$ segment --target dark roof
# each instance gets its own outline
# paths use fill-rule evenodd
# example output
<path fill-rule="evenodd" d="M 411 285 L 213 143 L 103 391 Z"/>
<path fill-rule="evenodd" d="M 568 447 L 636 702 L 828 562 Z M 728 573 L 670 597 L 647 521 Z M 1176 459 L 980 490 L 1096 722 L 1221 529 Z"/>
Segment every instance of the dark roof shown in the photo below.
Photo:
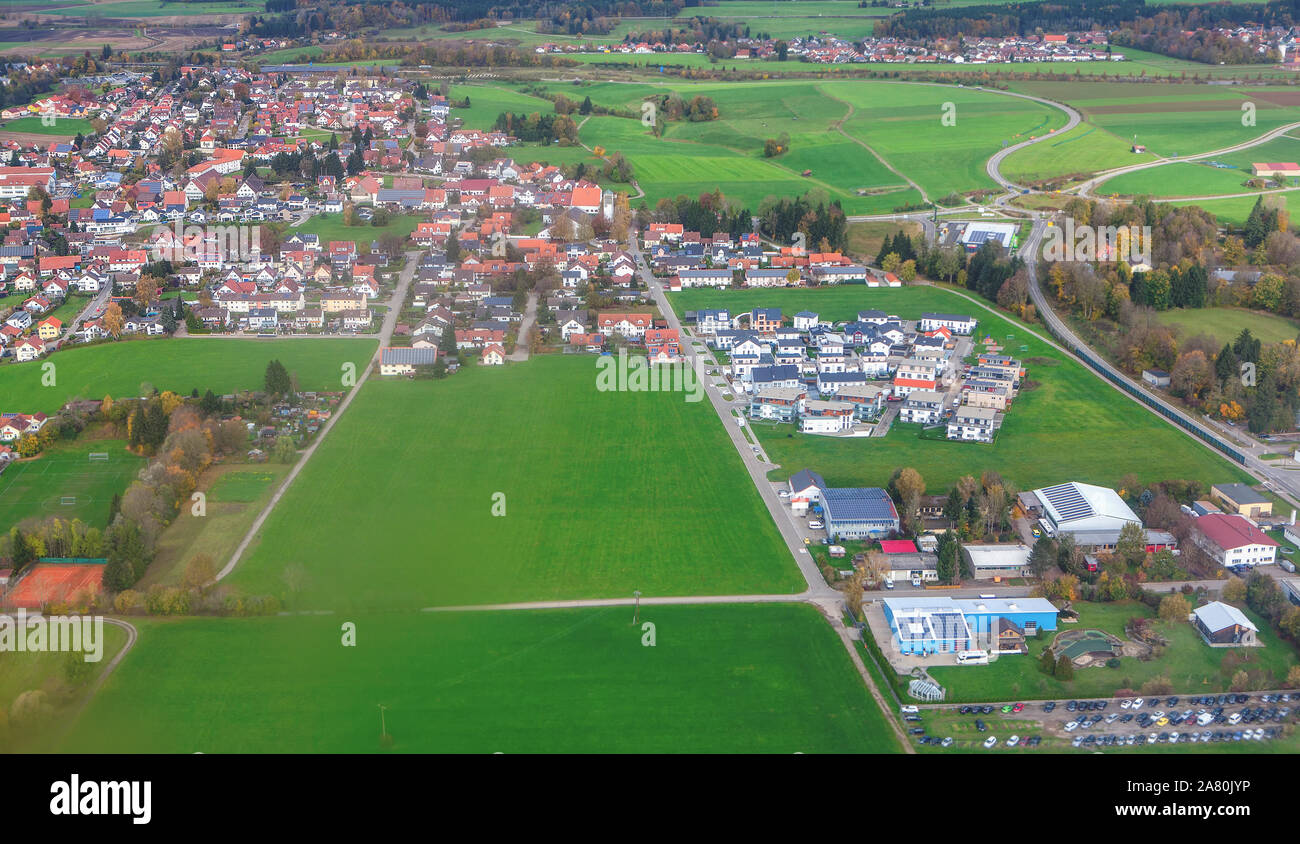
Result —
<path fill-rule="evenodd" d="M 792 476 L 789 480 L 789 484 L 792 490 L 800 490 L 808 488 L 810 486 L 815 486 L 824 490 L 826 486 L 824 479 L 817 473 L 809 469 L 804 469 Z"/>
<path fill-rule="evenodd" d="M 828 518 L 837 521 L 893 521 L 898 519 L 896 508 L 886 492 L 880 488 L 823 488 L 822 497 Z"/>

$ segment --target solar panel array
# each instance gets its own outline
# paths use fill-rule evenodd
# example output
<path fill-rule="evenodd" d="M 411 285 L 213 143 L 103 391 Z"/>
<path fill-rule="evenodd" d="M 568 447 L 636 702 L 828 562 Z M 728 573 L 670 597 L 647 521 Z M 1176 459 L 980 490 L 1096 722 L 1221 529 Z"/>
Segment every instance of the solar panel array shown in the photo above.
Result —
<path fill-rule="evenodd" d="M 939 641 L 953 642 L 956 649 L 965 649 L 969 640 L 969 631 L 963 615 L 958 612 L 943 612 L 930 614 L 930 621 L 935 639 Z"/>
<path fill-rule="evenodd" d="M 1059 521 L 1064 522 L 1093 516 L 1094 512 L 1091 506 L 1075 486 L 1069 483 L 1065 483 L 1046 488 L 1042 491 L 1044 496 L 1061 517 Z"/>

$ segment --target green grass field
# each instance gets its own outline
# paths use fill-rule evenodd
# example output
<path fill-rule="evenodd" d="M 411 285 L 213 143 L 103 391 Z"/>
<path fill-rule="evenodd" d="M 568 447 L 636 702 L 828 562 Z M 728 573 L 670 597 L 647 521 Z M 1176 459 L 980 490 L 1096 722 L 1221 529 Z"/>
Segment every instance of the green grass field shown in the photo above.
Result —
<path fill-rule="evenodd" d="M 188 620 L 178 622 L 140 621 L 140 642 L 64 740 L 39 748 L 76 752 L 372 753 L 380 751 L 380 703 L 394 753 L 887 752 L 899 749 L 838 639 L 814 609 L 800 605 L 642 607 L 639 619 L 655 624 L 656 645 L 646 648 L 630 607 L 558 611 Z M 356 648 L 340 646 L 342 622 L 356 623 Z"/>
<path fill-rule="evenodd" d="M 194 389 L 222 394 L 243 390 L 262 390 L 267 362 L 277 358 L 298 378 L 299 390 L 342 390 L 343 363 L 354 363 L 359 374 L 376 349 L 375 339 L 358 338 L 266 339 L 195 338 L 132 340 L 64 350 L 40 361 L 0 366 L 0 393 L 8 407 L 27 413 L 54 413 L 70 399 L 139 396 L 141 384 L 147 381 L 160 391 L 170 390 L 187 395 Z M 42 386 L 43 363 L 55 363 L 55 386 Z"/>
<path fill-rule="evenodd" d="M 268 464 L 255 465 L 229 464 L 213 467 L 200 479 L 200 487 L 206 494 L 205 512 L 197 517 L 189 506 L 182 507 L 177 517 L 159 537 L 154 561 L 136 588 L 142 590 L 155 583 L 171 585 L 181 582 L 187 562 L 198 554 L 207 554 L 220 566 L 224 565 L 291 467 L 287 464 Z"/>
<path fill-rule="evenodd" d="M 1252 334 L 1266 343 L 1279 343 L 1300 337 L 1300 325 L 1289 319 L 1269 313 L 1224 307 L 1225 308 L 1174 309 L 1157 313 L 1158 320 L 1163 324 L 1181 326 L 1181 338 L 1185 339 L 1204 333 L 1213 336 L 1221 343 L 1228 343 L 1235 339 L 1243 329 L 1249 328 Z"/>
<path fill-rule="evenodd" d="M 189 17 L 220 14 L 257 14 L 265 10 L 265 3 L 258 0 L 122 0 L 122 2 L 104 2 L 80 5 L 60 4 L 56 7 L 43 10 L 43 14 L 85 17 L 91 14 L 106 18 L 142 18 L 172 16 L 184 16 Z"/>
<path fill-rule="evenodd" d="M 1013 180 L 1032 181 L 1066 175 L 1085 174 L 1155 159 L 1151 153 L 1135 154 L 1131 152 L 1131 142 L 1095 125 L 1084 123 L 1056 138 L 1027 147 L 1008 156 L 1001 168 L 1003 175 Z"/>
<path fill-rule="evenodd" d="M 275 509 L 229 581 L 249 593 L 285 594 L 292 609 L 361 609 L 628 596 L 637 589 L 650 596 L 797 592 L 803 582 L 709 405 L 685 402 L 681 393 L 597 392 L 593 356 L 551 356 L 503 369 L 466 368 L 445 381 L 371 380 Z M 294 562 L 306 568 L 307 580 L 298 593 L 287 593 L 283 573 Z M 506 516 L 492 516 L 493 496 L 505 495 Z M 335 517 L 321 519 L 322 503 Z"/>
<path fill-rule="evenodd" d="M 106 524 L 113 495 L 122 493 L 144 464 L 144 460 L 126 451 L 124 440 L 80 440 L 54 446 L 37 459 L 13 463 L 0 476 L 0 531 L 7 532 L 9 528 L 27 519 L 43 519 L 52 515 L 67 519 L 79 518 L 92 527 L 103 528 Z M 109 453 L 109 460 L 91 462 L 87 455 L 91 453 Z M 63 504 L 63 497 L 75 497 L 75 503 Z"/>
<path fill-rule="evenodd" d="M 993 469 L 1023 490 L 1071 479 L 1115 487 L 1124 474 L 1134 472 L 1146 483 L 1175 478 L 1195 478 L 1207 483 L 1250 480 L 1245 474 L 1128 399 L 1084 368 L 1009 320 L 936 286 L 873 290 L 859 285 L 807 290 L 741 291 L 689 290 L 671 294 L 672 305 L 680 313 L 701 308 L 729 307 L 735 312 L 756 307 L 780 307 L 787 316 L 805 308 L 837 321 L 852 320 L 858 310 L 877 308 L 914 320 L 924 311 L 974 314 L 978 318 L 977 340 L 989 333 L 1026 364 L 1032 388 L 1023 390 L 1009 410 L 996 440 L 992 445 L 918 439 L 918 426 L 896 424 L 883 440 L 842 439 L 800 434 L 788 425 L 754 427 L 771 459 L 780 466 L 770 476 L 780 480 L 804 468 L 813 468 L 834 485 L 885 485 L 895 468 L 911 466 L 921 473 L 931 490 L 946 490 L 961 476 Z"/>
<path fill-rule="evenodd" d="M 692 196 L 717 189 L 753 209 L 767 196 L 794 196 L 818 187 L 840 201 L 847 213 L 878 213 L 921 200 L 920 194 L 886 166 L 886 161 L 933 196 L 993 187 L 984 170 L 984 161 L 1001 146 L 1064 125 L 1062 113 L 1033 102 L 957 86 L 895 84 L 886 82 L 825 80 L 754 83 L 704 83 L 549 85 L 549 90 L 577 100 L 589 95 L 595 103 L 639 112 L 644 96 L 676 90 L 685 100 L 697 95 L 712 97 L 720 112 L 717 121 L 671 123 L 662 138 L 655 138 L 638 120 L 604 116 L 590 117 L 579 130 L 583 143 L 627 156 L 650 206 L 663 197 Z M 487 127 L 502 110 L 550 112 L 551 103 L 498 85 L 456 88 L 452 96 L 470 93 L 472 109 L 462 112 L 468 126 Z M 775 158 L 763 158 L 764 139 L 789 134 L 791 151 Z M 956 125 L 944 126 L 945 102 L 954 104 Z"/>
<path fill-rule="evenodd" d="M 1243 196 L 1224 199 L 1185 201 L 1175 201 L 1170 204 L 1178 206 L 1193 206 L 1198 207 L 1212 214 L 1219 222 L 1235 226 L 1243 226 L 1256 202 L 1256 196 Z M 1288 194 L 1284 193 L 1279 195 L 1284 203 Z"/>
<path fill-rule="evenodd" d="M 986 666 L 947 666 L 927 669 L 949 692 L 949 701 L 998 701 L 1093 697 L 1108 697 L 1121 688 L 1137 689 L 1147 680 L 1162 676 L 1168 677 L 1179 695 L 1227 691 L 1231 677 L 1220 670 L 1220 663 L 1228 650 L 1207 647 L 1189 623 L 1156 621 L 1154 628 L 1171 642 L 1159 659 L 1146 661 L 1124 656 L 1119 668 L 1093 667 L 1077 670 L 1072 681 L 1060 681 L 1038 670 L 1038 658 L 1056 634 L 1046 634 L 1030 642 L 1027 655 L 1004 657 Z M 1123 628 L 1130 617 L 1154 617 L 1151 610 L 1139 602 L 1103 604 L 1076 602 L 1074 606 L 1081 613 L 1078 625 L 1061 625 L 1060 631 L 1097 627 L 1126 640 Z M 1268 669 L 1281 681 L 1297 658 L 1294 650 L 1278 638 L 1261 619 L 1244 610 L 1259 628 L 1259 638 L 1265 647 L 1237 651 L 1251 653 L 1252 662 L 1246 667 Z"/>
<path fill-rule="evenodd" d="M 74 138 L 78 134 L 86 134 L 94 131 L 89 120 L 70 118 L 57 118 L 52 125 L 45 125 L 41 116 L 35 115 L 11 120 L 0 125 L 0 132 L 16 132 Z"/>
<path fill-rule="evenodd" d="M 286 229 L 285 235 L 300 234 L 316 234 L 323 241 L 335 240 L 350 241 L 367 244 L 382 237 L 394 235 L 407 238 L 426 217 L 421 215 L 392 215 L 387 225 L 379 227 L 370 225 L 348 226 L 344 225 L 342 214 L 324 214 L 311 217 L 300 226 Z"/>

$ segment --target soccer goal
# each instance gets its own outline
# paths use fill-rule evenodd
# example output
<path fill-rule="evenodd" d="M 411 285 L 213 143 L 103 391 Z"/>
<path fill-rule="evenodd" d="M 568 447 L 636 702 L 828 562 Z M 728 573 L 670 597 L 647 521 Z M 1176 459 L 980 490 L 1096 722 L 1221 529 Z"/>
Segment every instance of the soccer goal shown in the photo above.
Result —
<path fill-rule="evenodd" d="M 88 458 L 90 462 L 107 462 L 109 459 L 109 453 L 103 452 L 95 453 L 93 452 L 88 454 Z"/>
<path fill-rule="evenodd" d="M 63 506 L 75 506 L 77 503 L 77 496 L 62 496 L 60 499 L 60 504 Z"/>

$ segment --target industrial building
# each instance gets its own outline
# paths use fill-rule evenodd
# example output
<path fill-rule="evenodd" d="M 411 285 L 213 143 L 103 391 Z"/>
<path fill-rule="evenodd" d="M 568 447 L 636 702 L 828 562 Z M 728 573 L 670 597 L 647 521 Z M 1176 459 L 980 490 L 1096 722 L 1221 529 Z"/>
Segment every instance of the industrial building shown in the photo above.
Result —
<path fill-rule="evenodd" d="M 884 612 L 899 651 L 904 654 L 923 655 L 960 652 L 979 649 L 996 648 L 1002 621 L 1009 622 L 1028 636 L 1057 629 L 1058 611 L 1048 600 L 1040 598 L 981 599 L 955 599 L 947 597 L 903 597 L 883 599 Z"/>

